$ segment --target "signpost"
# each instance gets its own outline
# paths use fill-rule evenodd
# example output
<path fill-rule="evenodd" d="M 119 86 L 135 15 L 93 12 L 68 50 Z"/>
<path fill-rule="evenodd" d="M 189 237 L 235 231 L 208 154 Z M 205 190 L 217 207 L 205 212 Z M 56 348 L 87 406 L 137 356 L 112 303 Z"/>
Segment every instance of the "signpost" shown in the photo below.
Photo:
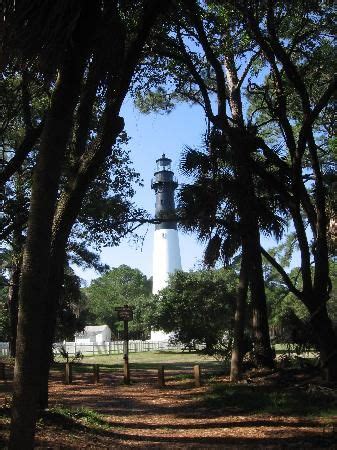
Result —
<path fill-rule="evenodd" d="M 128 322 L 133 320 L 133 312 L 132 308 L 127 305 L 122 306 L 124 307 L 116 307 L 114 311 L 117 311 L 118 319 L 119 320 L 124 322 L 124 342 L 123 349 L 124 357 L 123 355 L 124 363 L 124 384 L 130 384 L 129 358 L 129 347 L 128 343 L 129 339 L 128 332 Z"/>

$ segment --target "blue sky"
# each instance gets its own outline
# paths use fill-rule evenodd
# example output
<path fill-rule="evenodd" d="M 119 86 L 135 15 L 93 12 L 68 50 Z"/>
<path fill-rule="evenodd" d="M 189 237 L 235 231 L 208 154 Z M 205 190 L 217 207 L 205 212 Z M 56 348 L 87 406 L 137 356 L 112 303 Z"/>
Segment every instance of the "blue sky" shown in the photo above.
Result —
<path fill-rule="evenodd" d="M 180 104 L 169 114 L 150 113 L 146 115 L 139 112 L 134 106 L 132 100 L 128 97 L 121 112 L 125 120 L 125 130 L 130 138 L 128 145 L 134 167 L 140 174 L 144 182 L 144 187 L 138 187 L 134 200 L 136 205 L 154 214 L 155 198 L 154 192 L 151 188 L 151 182 L 155 169 L 155 161 L 164 153 L 172 159 L 172 168 L 180 183 L 186 181 L 179 172 L 179 162 L 182 152 L 186 146 L 200 146 L 206 125 L 203 110 L 198 106 L 190 106 L 186 104 Z M 113 268 L 123 264 L 139 269 L 149 278 L 152 274 L 152 249 L 154 225 L 145 225 L 136 231 L 143 237 L 141 241 L 136 243 L 131 237 L 123 240 L 120 246 L 111 248 L 102 248 L 101 261 Z M 199 269 L 202 265 L 203 245 L 197 241 L 195 236 L 191 234 L 186 234 L 179 231 L 180 248 L 183 270 Z M 75 268 L 76 273 L 87 283 L 100 275 L 93 270 L 83 270 L 79 268 Z M 262 237 L 262 245 L 267 248 L 276 244 L 272 239 Z"/>
<path fill-rule="evenodd" d="M 171 113 L 164 115 L 153 113 L 146 115 L 140 113 L 134 106 L 132 100 L 128 98 L 125 103 L 122 112 L 125 122 L 125 130 L 131 139 L 128 144 L 134 167 L 140 174 L 144 182 L 144 187 L 138 187 L 134 202 L 151 213 L 154 213 L 155 198 L 154 192 L 151 188 L 151 181 L 155 167 L 155 161 L 164 153 L 172 159 L 172 168 L 179 182 L 184 182 L 183 178 L 179 171 L 179 162 L 180 156 L 185 146 L 200 146 L 205 128 L 205 122 L 202 109 L 197 106 L 191 107 L 185 104 L 180 104 Z M 143 241 L 136 244 L 130 239 L 124 239 L 119 247 L 109 248 L 103 248 L 101 256 L 102 261 L 113 268 L 123 264 L 139 269 L 148 277 L 152 275 L 152 246 L 154 225 L 149 225 L 137 230 L 143 237 Z M 203 250 L 202 246 L 197 242 L 194 236 L 181 233 L 179 235 L 183 270 L 189 270 L 200 266 Z M 88 283 L 99 275 L 93 270 L 83 271 L 77 268 L 76 272 Z"/>

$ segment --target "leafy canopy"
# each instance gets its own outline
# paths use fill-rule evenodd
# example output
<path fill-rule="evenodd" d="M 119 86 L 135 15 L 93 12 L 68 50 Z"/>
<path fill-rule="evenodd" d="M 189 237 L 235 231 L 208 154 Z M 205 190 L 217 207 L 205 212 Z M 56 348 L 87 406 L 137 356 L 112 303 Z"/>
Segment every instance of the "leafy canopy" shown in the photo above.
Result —
<path fill-rule="evenodd" d="M 167 332 L 173 333 L 173 339 L 187 345 L 206 344 L 207 349 L 211 350 L 223 337 L 226 331 L 232 327 L 235 296 L 236 275 L 233 269 L 221 269 L 192 272 L 177 272 L 170 277 L 168 286 L 161 291 L 159 295 L 154 296 L 147 309 L 149 316 L 149 320 L 154 328 L 161 329 Z"/>
<path fill-rule="evenodd" d="M 151 283 L 141 271 L 130 267 L 126 265 L 122 265 L 114 268 L 100 277 L 93 281 L 89 287 L 84 289 L 87 299 L 88 310 L 96 324 L 107 324 L 113 331 L 121 328 L 123 322 L 118 322 L 117 315 L 115 308 L 127 304 L 134 307 L 137 305 L 141 298 L 149 296 L 152 288 Z M 129 322 L 130 330 L 137 328 L 136 322 Z"/>

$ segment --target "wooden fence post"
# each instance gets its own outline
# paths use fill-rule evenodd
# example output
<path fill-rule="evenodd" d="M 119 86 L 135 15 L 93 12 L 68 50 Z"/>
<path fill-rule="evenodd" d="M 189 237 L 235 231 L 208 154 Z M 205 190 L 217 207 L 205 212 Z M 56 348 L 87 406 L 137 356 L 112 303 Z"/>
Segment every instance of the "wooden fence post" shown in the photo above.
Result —
<path fill-rule="evenodd" d="M 5 382 L 6 380 L 6 376 L 5 363 L 1 362 L 0 365 L 0 379 L 4 380 Z"/>
<path fill-rule="evenodd" d="M 124 384 L 129 385 L 130 383 L 130 372 L 128 356 L 127 355 L 123 357 L 124 362 L 124 366 L 123 370 L 124 374 Z"/>
<path fill-rule="evenodd" d="M 195 365 L 194 367 L 194 371 L 195 387 L 200 387 L 201 385 L 201 369 L 200 365 Z"/>
<path fill-rule="evenodd" d="M 99 370 L 99 366 L 98 364 L 94 364 L 93 367 L 93 380 L 94 384 L 95 384 L 99 383 L 100 377 Z"/>
<path fill-rule="evenodd" d="M 65 384 L 71 384 L 72 382 L 72 363 L 67 362 L 66 364 L 65 362 Z"/>
<path fill-rule="evenodd" d="M 158 368 L 158 387 L 164 387 L 165 385 L 165 379 L 164 366 L 160 366 L 162 367 Z"/>

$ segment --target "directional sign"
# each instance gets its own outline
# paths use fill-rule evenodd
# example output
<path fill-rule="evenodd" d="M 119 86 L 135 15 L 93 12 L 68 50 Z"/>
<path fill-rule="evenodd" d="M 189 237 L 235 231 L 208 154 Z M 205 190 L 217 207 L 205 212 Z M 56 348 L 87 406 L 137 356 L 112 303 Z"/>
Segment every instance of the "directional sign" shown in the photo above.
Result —
<path fill-rule="evenodd" d="M 124 353 L 124 384 L 130 384 L 130 380 L 129 359 L 129 348 L 128 321 L 133 320 L 133 312 L 131 306 L 130 308 L 127 304 L 123 306 L 114 308 L 117 313 L 119 321 L 124 321 L 124 343 L 123 347 Z"/>
<path fill-rule="evenodd" d="M 126 305 L 122 307 L 117 307 L 116 306 L 115 311 L 117 311 L 118 319 L 122 321 L 129 321 L 133 320 L 133 312 L 132 308 L 127 305 Z"/>

